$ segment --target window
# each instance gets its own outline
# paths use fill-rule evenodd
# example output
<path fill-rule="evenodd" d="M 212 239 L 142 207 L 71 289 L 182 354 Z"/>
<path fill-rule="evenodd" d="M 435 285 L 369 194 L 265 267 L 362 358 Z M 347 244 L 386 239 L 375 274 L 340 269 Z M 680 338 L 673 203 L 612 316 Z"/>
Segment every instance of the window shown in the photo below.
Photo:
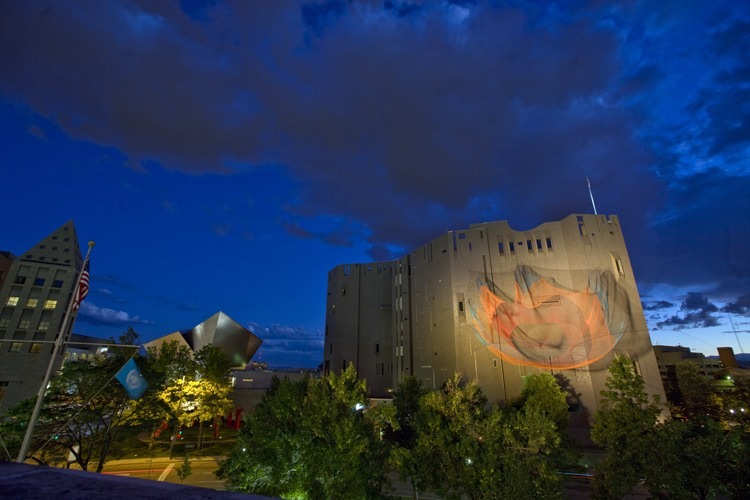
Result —
<path fill-rule="evenodd" d="M 532 251 L 533 247 L 532 246 L 532 241 L 533 240 L 529 239 L 527 241 L 527 247 L 528 251 Z"/>
<path fill-rule="evenodd" d="M 55 309 L 57 305 L 58 300 L 46 300 L 45 302 L 44 309 Z"/>
<path fill-rule="evenodd" d="M 42 344 L 40 343 L 32 343 L 30 348 L 29 351 L 31 353 L 38 353 L 40 352 L 42 348 Z"/>
<path fill-rule="evenodd" d="M 0 328 L 7 328 L 9 325 L 9 318 L 0 318 Z"/>
<path fill-rule="evenodd" d="M 26 319 L 23 319 L 19 321 L 19 325 L 18 328 L 21 329 L 29 329 L 30 327 L 30 320 Z"/>
<path fill-rule="evenodd" d="M 36 298 L 29 298 L 27 302 L 26 307 L 33 308 L 37 307 L 38 303 L 38 299 Z"/>
<path fill-rule="evenodd" d="M 15 284 L 25 284 L 26 280 L 26 276 L 16 276 L 16 277 L 14 281 Z"/>
<path fill-rule="evenodd" d="M 459 233 L 459 240 L 462 240 L 466 238 L 466 233 Z"/>
<path fill-rule="evenodd" d="M 536 239 L 537 248 L 538 250 L 542 250 L 542 240 L 540 239 Z"/>
<path fill-rule="evenodd" d="M 23 346 L 23 343 L 21 342 L 12 342 L 10 347 L 9 352 L 20 352 Z"/>
<path fill-rule="evenodd" d="M 17 305 L 19 301 L 19 297 L 17 296 L 10 296 L 7 301 L 6 304 L 6 305 L 11 306 L 15 306 Z"/>
<path fill-rule="evenodd" d="M 498 242 L 498 249 L 500 254 L 504 254 L 504 247 L 503 242 Z"/>
<path fill-rule="evenodd" d="M 375 347 L 375 351 L 376 355 L 379 355 L 380 349 L 379 343 L 376 343 Z"/>
<path fill-rule="evenodd" d="M 50 322 L 48 321 L 40 321 L 40 322 L 37 329 L 40 331 L 47 331 L 49 328 Z"/>
<path fill-rule="evenodd" d="M 552 242 L 550 237 L 546 238 L 546 244 L 548 249 L 552 249 Z"/>
<path fill-rule="evenodd" d="M 509 248 L 511 253 L 514 253 L 515 251 L 515 243 L 511 241 L 510 243 L 509 241 Z"/>
<path fill-rule="evenodd" d="M 52 286 L 54 288 L 61 288 L 63 284 L 63 280 L 54 280 Z"/>
<path fill-rule="evenodd" d="M 458 308 L 459 312 L 464 312 L 464 305 L 463 301 L 459 301 L 458 304 Z"/>

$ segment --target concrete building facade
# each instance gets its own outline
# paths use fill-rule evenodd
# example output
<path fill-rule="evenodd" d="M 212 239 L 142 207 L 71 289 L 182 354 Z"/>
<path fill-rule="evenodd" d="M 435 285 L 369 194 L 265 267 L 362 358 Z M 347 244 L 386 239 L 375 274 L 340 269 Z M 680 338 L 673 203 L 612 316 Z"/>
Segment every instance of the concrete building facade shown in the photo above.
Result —
<path fill-rule="evenodd" d="M 478 381 L 491 402 L 507 401 L 520 395 L 524 375 L 545 371 L 561 378 L 569 389 L 571 409 L 589 415 L 597 408 L 610 362 L 617 353 L 631 357 L 650 391 L 664 399 L 664 391 L 618 217 L 600 215 L 571 215 L 560 221 L 546 223 L 527 231 L 514 230 L 506 221 L 475 224 L 464 230 L 449 231 L 397 260 L 390 262 L 340 265 L 329 272 L 325 338 L 324 371 L 339 371 L 351 361 L 376 397 L 386 397 L 406 376 L 415 375 L 429 388 L 438 388 L 456 372 Z"/>
<path fill-rule="evenodd" d="M 36 396 L 49 362 L 55 339 L 59 333 L 67 306 L 72 297 L 77 275 L 82 265 L 82 257 L 73 221 L 69 221 L 11 262 L 0 288 L 0 413 L 24 400 Z M 61 350 L 57 363 L 61 363 L 64 357 Z M 64 334 L 67 338 L 70 334 L 70 327 Z"/>

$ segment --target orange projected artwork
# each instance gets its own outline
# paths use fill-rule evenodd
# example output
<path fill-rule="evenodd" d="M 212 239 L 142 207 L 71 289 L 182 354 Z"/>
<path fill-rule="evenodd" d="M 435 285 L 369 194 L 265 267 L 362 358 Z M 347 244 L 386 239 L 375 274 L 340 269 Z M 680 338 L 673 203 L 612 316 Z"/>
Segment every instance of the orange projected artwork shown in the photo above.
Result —
<path fill-rule="evenodd" d="M 470 301 L 469 306 L 477 336 L 491 352 L 514 364 L 550 369 L 571 369 L 588 365 L 602 358 L 619 342 L 630 321 L 630 313 L 627 292 L 618 285 L 611 272 L 594 271 L 590 273 L 588 286 L 581 291 L 570 290 L 549 279 L 540 276 L 529 267 L 521 266 L 515 270 L 515 297 L 510 301 L 494 291 L 494 285 L 477 280 L 479 303 Z"/>

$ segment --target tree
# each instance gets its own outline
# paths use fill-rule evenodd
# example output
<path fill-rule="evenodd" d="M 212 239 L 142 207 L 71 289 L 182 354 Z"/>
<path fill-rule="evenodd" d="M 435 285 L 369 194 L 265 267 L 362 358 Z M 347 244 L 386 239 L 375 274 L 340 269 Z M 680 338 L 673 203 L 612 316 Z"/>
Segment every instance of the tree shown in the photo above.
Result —
<path fill-rule="evenodd" d="M 447 380 L 440 390 L 428 393 L 421 400 L 416 422 L 418 434 L 413 452 L 413 463 L 417 465 L 412 478 L 419 489 L 432 491 L 445 498 L 460 498 L 464 495 L 474 498 L 475 491 L 480 482 L 483 470 L 477 462 L 480 456 L 482 435 L 487 414 L 485 407 L 487 400 L 481 389 L 475 381 L 463 384 L 460 374 L 455 374 L 453 378 Z"/>
<path fill-rule="evenodd" d="M 718 423 L 708 419 L 683 421 L 673 420 L 659 426 L 654 444 L 646 457 L 647 472 L 644 477 L 647 488 L 654 496 L 672 498 L 711 498 L 726 492 L 725 480 L 733 438 L 724 431 Z"/>
<path fill-rule="evenodd" d="M 651 398 L 646 394 L 644 381 L 636 372 L 632 361 L 624 356 L 616 356 L 609 367 L 609 376 L 603 391 L 599 409 L 595 413 L 591 436 L 594 443 L 605 449 L 606 453 L 605 459 L 597 466 L 594 482 L 596 496 L 602 498 L 619 498 L 630 492 L 648 472 L 647 457 L 653 450 L 656 442 L 655 434 L 658 419 L 662 409 L 658 397 Z"/>
<path fill-rule="evenodd" d="M 236 445 L 217 473 L 226 480 L 228 488 L 237 491 L 289 498 L 333 499 L 378 498 L 386 479 L 387 446 L 380 437 L 379 414 L 366 409 L 369 403 L 365 381 L 359 381 L 351 364 L 341 375 L 332 374 L 319 379 L 306 378 L 299 381 L 275 379 L 262 401 L 249 416 L 238 437 Z"/>
<path fill-rule="evenodd" d="M 186 454 L 183 458 L 181 465 L 175 468 L 178 478 L 183 482 L 188 477 L 192 474 L 192 468 L 190 462 L 189 456 Z"/>
<path fill-rule="evenodd" d="M 721 400 L 710 380 L 700 373 L 700 368 L 697 364 L 689 362 L 682 362 L 676 365 L 676 374 L 680 400 L 678 410 L 680 414 L 692 420 L 713 420 L 718 421 L 722 420 Z"/>
<path fill-rule="evenodd" d="M 170 458 L 179 427 L 192 425 L 197 420 L 200 426 L 199 445 L 202 438 L 202 427 L 204 422 L 210 421 L 217 422 L 223 414 L 232 408 L 230 371 L 231 363 L 227 356 L 216 346 L 208 344 L 194 354 L 187 346 L 174 341 L 165 343 L 158 348 L 149 348 L 150 361 L 149 367 L 155 389 L 155 400 L 144 400 L 144 413 L 158 419 L 171 421 L 175 427 L 170 448 Z"/>
<path fill-rule="evenodd" d="M 92 464 L 96 464 L 96 471 L 101 472 L 119 430 L 133 423 L 132 402 L 122 387 L 113 377 L 129 357 L 110 349 L 110 355 L 66 362 L 60 374 L 52 380 L 36 425 L 31 445 L 31 458 L 41 463 L 62 465 L 72 461 L 84 470 L 88 470 Z M 30 400 L 9 411 L 1 432 L 10 436 L 9 444 L 20 448 L 20 443 L 33 408 L 34 400 Z"/>
<path fill-rule="evenodd" d="M 422 381 L 413 376 L 409 376 L 394 390 L 393 405 L 395 412 L 396 425 L 391 426 L 385 433 L 386 439 L 393 443 L 394 447 L 391 453 L 391 460 L 395 469 L 399 472 L 400 477 L 403 481 L 408 478 L 411 482 L 413 490 L 413 497 L 418 496 L 414 479 L 417 469 L 417 465 L 413 452 L 416 445 L 417 435 L 417 425 L 416 420 L 419 409 L 420 401 L 429 391 L 423 386 Z"/>

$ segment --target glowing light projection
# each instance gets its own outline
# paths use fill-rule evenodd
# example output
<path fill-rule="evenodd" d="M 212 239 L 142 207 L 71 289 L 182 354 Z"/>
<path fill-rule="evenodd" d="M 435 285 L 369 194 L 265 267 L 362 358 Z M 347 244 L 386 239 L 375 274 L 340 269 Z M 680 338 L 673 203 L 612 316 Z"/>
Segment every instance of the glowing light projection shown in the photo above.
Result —
<path fill-rule="evenodd" d="M 498 292 L 494 284 L 477 279 L 478 301 L 469 300 L 469 311 L 472 315 L 474 331 L 486 348 L 504 360 L 515 364 L 550 369 L 571 369 L 588 365 L 602 358 L 617 345 L 630 323 L 630 309 L 627 291 L 619 285 L 610 271 L 590 271 L 587 288 L 579 291 L 571 290 L 560 285 L 551 278 L 543 278 L 528 266 L 518 266 L 515 271 L 515 298 L 511 301 Z"/>

